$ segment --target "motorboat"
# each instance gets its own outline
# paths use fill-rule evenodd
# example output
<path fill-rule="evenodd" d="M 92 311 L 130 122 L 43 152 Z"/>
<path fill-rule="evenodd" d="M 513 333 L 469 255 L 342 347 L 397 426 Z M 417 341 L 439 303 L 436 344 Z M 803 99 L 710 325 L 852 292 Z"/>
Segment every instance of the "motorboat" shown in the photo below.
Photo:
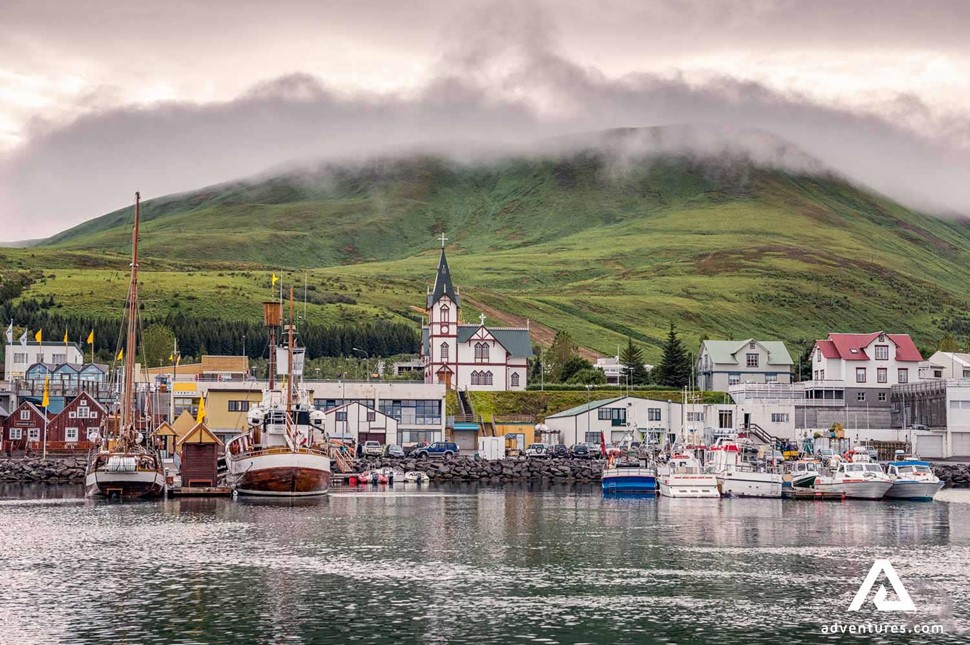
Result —
<path fill-rule="evenodd" d="M 404 473 L 404 482 L 423 484 L 428 482 L 429 478 L 427 474 L 423 472 L 419 471 L 409 471 Z"/>
<path fill-rule="evenodd" d="M 889 498 L 922 501 L 932 501 L 937 493 L 943 488 L 944 482 L 934 474 L 931 463 L 913 458 L 909 458 L 888 463 L 888 474 L 894 481 L 885 496 Z"/>
<path fill-rule="evenodd" d="M 812 487 L 821 470 L 821 464 L 819 460 L 813 459 L 798 459 L 787 464 L 787 472 L 784 476 L 784 480 L 790 483 L 791 487 L 802 488 L 808 488 Z"/>
<path fill-rule="evenodd" d="M 701 464 L 693 454 L 675 451 L 668 459 L 666 463 L 660 464 L 657 468 L 657 480 L 661 496 L 675 498 L 719 498 L 720 494 L 717 484 L 717 479 L 713 474 L 705 472 Z"/>
<path fill-rule="evenodd" d="M 753 465 L 743 462 L 741 458 L 741 447 L 735 440 L 721 437 L 708 451 L 708 470 L 715 475 L 718 489 L 722 495 L 733 497 L 759 497 L 780 498 L 782 494 L 782 477 L 780 473 L 756 469 Z"/>
<path fill-rule="evenodd" d="M 847 453 L 845 460 L 833 458 L 835 465 L 826 473 L 820 474 L 816 479 L 813 487 L 818 491 L 842 493 L 846 498 L 863 499 L 881 499 L 893 485 L 893 481 L 878 462 L 873 462 L 863 447 L 858 447 Z"/>
<path fill-rule="evenodd" d="M 655 493 L 657 489 L 657 474 L 656 469 L 647 466 L 645 460 L 638 460 L 634 462 L 622 461 L 615 458 L 611 458 L 602 472 L 602 489 L 604 493 L 623 492 L 634 492 Z"/>

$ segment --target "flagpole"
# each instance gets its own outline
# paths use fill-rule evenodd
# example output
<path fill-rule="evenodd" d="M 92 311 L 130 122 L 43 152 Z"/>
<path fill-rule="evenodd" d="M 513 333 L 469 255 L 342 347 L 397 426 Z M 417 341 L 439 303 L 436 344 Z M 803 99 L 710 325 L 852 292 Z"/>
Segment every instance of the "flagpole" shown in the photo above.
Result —
<path fill-rule="evenodd" d="M 47 448 L 48 426 L 48 408 L 46 405 L 44 408 L 44 429 L 43 452 L 43 460 L 46 460 L 47 456 Z"/>

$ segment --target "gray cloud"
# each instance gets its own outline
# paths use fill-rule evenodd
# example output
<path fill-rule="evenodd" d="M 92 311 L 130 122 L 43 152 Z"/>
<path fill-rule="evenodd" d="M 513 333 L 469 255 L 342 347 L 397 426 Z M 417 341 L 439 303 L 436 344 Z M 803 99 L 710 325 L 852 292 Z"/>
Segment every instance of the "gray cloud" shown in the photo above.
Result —
<path fill-rule="evenodd" d="M 501 150 L 521 152 L 550 137 L 615 128 L 691 123 L 702 125 L 661 143 L 662 149 L 716 150 L 742 137 L 741 146 L 780 163 L 803 163 L 805 158 L 788 150 L 779 157 L 775 139 L 742 133 L 753 130 L 781 137 L 839 172 L 913 206 L 940 212 L 970 213 L 970 122 L 964 113 L 946 114 L 945 127 L 936 128 L 940 115 L 917 96 L 903 93 L 870 110 L 830 103 L 725 75 L 714 75 L 701 84 L 687 78 L 654 72 L 614 73 L 573 60 L 572 53 L 582 49 L 568 45 L 577 22 L 588 14 L 585 3 L 565 3 L 563 21 L 540 5 L 483 5 L 473 13 L 438 21 L 445 34 L 428 81 L 401 91 L 348 91 L 308 73 L 293 73 L 256 83 L 233 99 L 206 103 L 170 102 L 143 107 L 104 108 L 115 89 L 108 87 L 86 97 L 89 112 L 66 125 L 38 120 L 32 127 L 27 144 L 0 161 L 0 240 L 46 235 L 128 203 L 135 188 L 152 197 L 254 174 L 276 165 L 388 153 L 418 147 L 466 157 Z M 723 47 L 769 24 L 779 28 L 752 48 L 769 47 L 794 30 L 808 30 L 804 45 L 831 47 L 850 37 L 851 26 L 868 20 L 859 3 L 744 2 L 671 2 L 619 4 L 629 20 L 645 25 L 642 31 L 668 43 L 675 32 L 710 35 L 720 23 Z M 861 29 L 871 42 L 884 42 L 911 21 L 908 43 L 929 47 L 935 29 L 940 47 L 967 47 L 952 38 L 953 25 L 968 18 L 966 3 L 949 4 L 952 14 L 911 10 L 915 3 L 898 2 L 899 11 L 878 30 L 871 26 Z M 617 18 L 590 16 L 588 45 L 604 38 Z M 367 24 L 373 14 L 343 16 Z M 823 27 L 831 30 L 827 41 L 816 35 Z M 652 52 L 660 46 L 655 41 L 640 47 Z"/>

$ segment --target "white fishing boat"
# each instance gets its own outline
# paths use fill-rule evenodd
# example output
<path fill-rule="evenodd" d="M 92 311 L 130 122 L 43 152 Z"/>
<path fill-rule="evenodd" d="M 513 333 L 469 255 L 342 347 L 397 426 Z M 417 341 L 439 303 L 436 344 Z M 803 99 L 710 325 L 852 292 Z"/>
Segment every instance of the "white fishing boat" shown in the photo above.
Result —
<path fill-rule="evenodd" d="M 134 360 L 138 345 L 138 315 L 131 312 L 138 312 L 138 255 L 140 208 L 140 195 L 136 193 L 133 236 L 131 274 L 127 299 L 123 316 L 126 327 L 125 345 L 121 349 L 124 361 L 120 399 L 115 412 L 103 420 L 100 430 L 87 438 L 95 445 L 89 454 L 85 478 L 85 491 L 88 496 L 103 496 L 121 498 L 158 497 L 165 492 L 166 484 L 160 455 L 145 442 L 144 434 L 138 430 L 139 420 L 145 428 L 148 419 L 140 419 L 135 404 Z"/>
<path fill-rule="evenodd" d="M 425 483 L 429 481 L 429 477 L 426 473 L 419 471 L 409 471 L 404 474 L 404 481 L 411 483 Z"/>
<path fill-rule="evenodd" d="M 286 327 L 288 344 L 278 352 L 275 346 L 275 329 L 281 322 L 281 306 L 277 302 L 264 303 L 265 324 L 270 329 L 271 359 L 269 388 L 264 392 L 262 401 L 247 414 L 249 431 L 226 443 L 227 481 L 238 494 L 248 495 L 291 497 L 324 495 L 328 493 L 331 479 L 331 462 L 327 439 L 323 431 L 324 414 L 314 408 L 309 392 L 302 387 L 304 349 L 295 347 L 292 288 L 290 298 L 290 324 Z M 276 363 L 281 365 L 284 352 L 287 360 L 286 380 L 281 388 L 274 387 L 273 356 L 278 354 Z"/>
<path fill-rule="evenodd" d="M 814 489 L 824 492 L 835 492 L 844 494 L 845 498 L 866 499 L 882 499 L 893 484 L 893 480 L 886 474 L 881 465 L 871 460 L 864 448 L 857 447 L 848 454 L 846 460 L 835 459 L 835 466 L 817 477 L 814 484 Z"/>
<path fill-rule="evenodd" d="M 761 497 L 780 498 L 782 494 L 782 477 L 780 473 L 758 470 L 752 465 L 743 463 L 741 459 L 741 448 L 737 442 L 729 438 L 721 438 L 708 450 L 709 465 L 708 470 L 715 475 L 719 491 L 723 496 L 740 497 Z"/>
<path fill-rule="evenodd" d="M 818 460 L 812 459 L 800 459 L 789 463 L 788 462 L 785 480 L 790 482 L 793 487 L 800 488 L 807 488 L 812 487 L 821 470 L 821 464 Z"/>
<path fill-rule="evenodd" d="M 888 463 L 888 474 L 893 480 L 892 485 L 886 494 L 886 498 L 902 499 L 918 501 L 932 501 L 936 495 L 943 487 L 944 483 L 934 474 L 930 463 L 913 458 L 909 458 Z"/>
<path fill-rule="evenodd" d="M 719 498 L 720 494 L 715 476 L 704 471 L 700 463 L 694 455 L 684 452 L 676 452 L 669 457 L 666 463 L 657 466 L 657 479 L 661 496 L 673 498 Z"/>

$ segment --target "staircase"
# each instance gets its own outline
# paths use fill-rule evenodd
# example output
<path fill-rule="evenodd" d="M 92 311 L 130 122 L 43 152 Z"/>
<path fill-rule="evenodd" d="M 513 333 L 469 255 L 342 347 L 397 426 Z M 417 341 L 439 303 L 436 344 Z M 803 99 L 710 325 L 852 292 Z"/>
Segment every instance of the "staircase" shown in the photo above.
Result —
<path fill-rule="evenodd" d="M 464 416 L 472 416 L 473 414 L 472 407 L 465 391 L 457 390 L 457 395 L 460 414 Z"/>
<path fill-rule="evenodd" d="M 779 450 L 783 450 L 787 441 L 770 434 L 757 424 L 750 423 L 741 427 L 748 435 L 757 439 L 763 443 L 774 447 Z"/>

